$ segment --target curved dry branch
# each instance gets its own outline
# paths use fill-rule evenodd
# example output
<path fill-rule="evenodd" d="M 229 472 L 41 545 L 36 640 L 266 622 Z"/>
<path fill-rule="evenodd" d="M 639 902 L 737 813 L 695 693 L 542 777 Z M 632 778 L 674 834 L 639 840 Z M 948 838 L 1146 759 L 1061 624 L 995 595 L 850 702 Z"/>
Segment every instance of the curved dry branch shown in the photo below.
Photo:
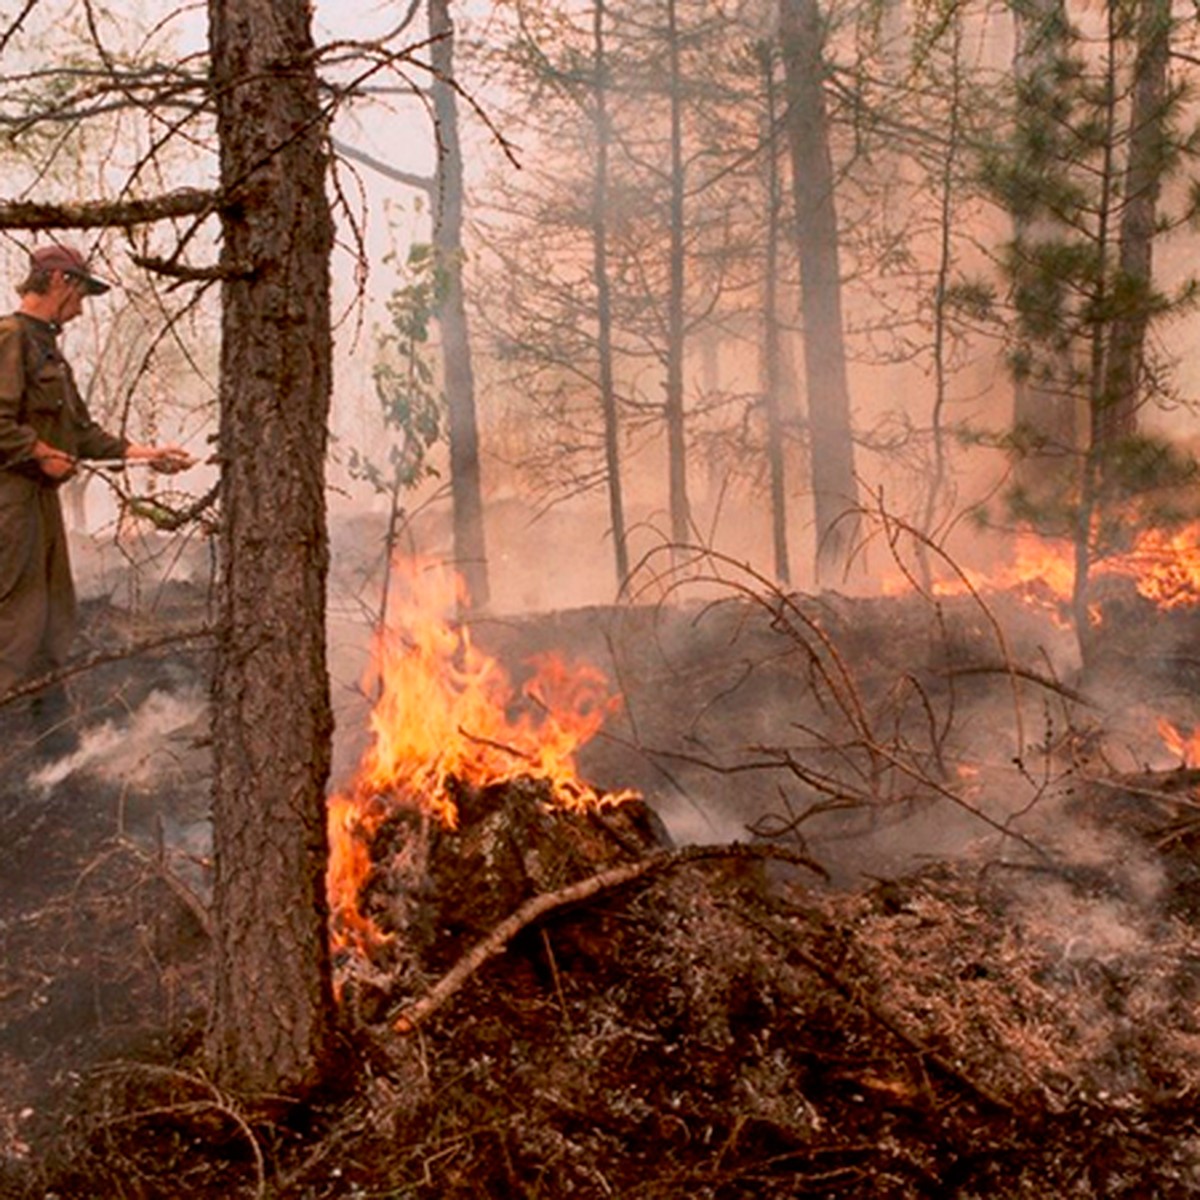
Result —
<path fill-rule="evenodd" d="M 742 844 L 688 847 L 673 851 L 664 851 L 632 863 L 621 864 L 554 892 L 538 895 L 525 902 L 464 955 L 423 997 L 394 1015 L 393 1026 L 397 1032 L 405 1034 L 413 1032 L 435 1015 L 487 962 L 500 955 L 518 934 L 549 914 L 627 885 L 652 874 L 670 870 L 696 861 L 727 858 L 783 861 L 802 866 L 827 879 L 824 867 L 801 853 L 778 847 Z"/>

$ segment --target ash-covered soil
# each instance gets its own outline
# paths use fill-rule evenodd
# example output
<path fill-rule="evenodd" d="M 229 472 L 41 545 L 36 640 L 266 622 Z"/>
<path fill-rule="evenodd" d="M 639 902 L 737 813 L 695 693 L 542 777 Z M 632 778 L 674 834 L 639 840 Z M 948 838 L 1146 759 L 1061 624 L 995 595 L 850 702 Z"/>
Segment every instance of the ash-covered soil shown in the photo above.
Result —
<path fill-rule="evenodd" d="M 1066 631 L 1022 601 L 802 598 L 745 595 L 713 602 L 582 611 L 476 626 L 478 640 L 519 671 L 529 653 L 553 648 L 597 661 L 627 698 L 624 712 L 584 755 L 585 774 L 604 787 L 640 786 L 651 805 L 580 816 L 553 810 L 535 781 L 460 794 L 461 830 L 429 832 L 415 856 L 416 817 L 400 808 L 370 841 L 375 868 L 362 901 L 392 939 L 340 964 L 345 1045 L 336 1092 L 264 1114 L 207 1081 L 201 1051 L 207 989 L 204 650 L 164 648 L 78 676 L 73 691 L 88 733 L 76 758 L 34 766 L 30 746 L 10 739 L 0 800 L 0 1195 L 6 1198 L 349 1197 L 1182 1197 L 1200 1194 L 1200 1125 L 1191 1102 L 1200 1083 L 1197 776 L 1160 746 L 1158 715 L 1186 728 L 1197 717 L 1193 619 L 1114 597 L 1096 658 L 1082 672 Z M 533 899 L 563 896 L 451 989 L 438 989 L 462 955 Z M 101 609 L 90 617 L 120 632 L 121 613 Z"/>

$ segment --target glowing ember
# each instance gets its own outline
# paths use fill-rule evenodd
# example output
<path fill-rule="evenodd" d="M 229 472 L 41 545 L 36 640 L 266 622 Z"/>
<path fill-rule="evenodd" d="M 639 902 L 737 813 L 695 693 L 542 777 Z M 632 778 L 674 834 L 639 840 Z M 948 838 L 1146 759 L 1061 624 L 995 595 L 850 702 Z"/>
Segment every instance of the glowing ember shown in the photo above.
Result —
<path fill-rule="evenodd" d="M 461 583 L 451 570 L 415 561 L 398 568 L 397 598 L 390 607 L 388 632 L 377 641 L 369 685 L 379 696 L 370 721 L 373 738 L 348 795 L 333 795 L 328 806 L 330 841 L 329 891 L 336 941 L 361 945 L 379 939 L 370 922 L 358 913 L 356 899 L 371 866 L 367 845 L 373 831 L 402 804 L 415 806 L 452 829 L 458 814 L 448 783 L 491 786 L 524 777 L 547 781 L 555 804 L 575 810 L 617 804 L 636 793 L 601 794 L 578 778 L 574 755 L 620 706 L 620 698 L 609 694 L 603 674 L 588 665 L 570 665 L 551 655 L 530 661 L 533 673 L 518 695 L 500 664 L 473 644 L 469 630 L 452 622 L 461 594 Z"/>

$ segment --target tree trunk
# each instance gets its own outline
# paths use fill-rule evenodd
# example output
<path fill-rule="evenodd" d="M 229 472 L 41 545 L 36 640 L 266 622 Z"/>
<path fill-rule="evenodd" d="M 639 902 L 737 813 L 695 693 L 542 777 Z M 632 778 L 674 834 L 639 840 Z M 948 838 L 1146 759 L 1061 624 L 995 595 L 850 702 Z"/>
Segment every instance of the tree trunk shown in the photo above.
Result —
<path fill-rule="evenodd" d="M 595 121 L 597 144 L 593 189 L 592 227 L 593 257 L 597 309 L 599 386 L 603 417 L 607 491 L 618 588 L 623 586 L 629 574 L 629 565 L 620 462 L 619 418 L 614 378 L 613 354 L 612 309 L 608 254 L 608 187 L 610 131 L 607 99 L 608 87 L 604 36 L 605 0 L 596 0 L 593 11 L 593 56 Z"/>
<path fill-rule="evenodd" d="M 838 232 L 828 122 L 823 88 L 824 70 L 821 19 L 815 0 L 780 0 L 780 27 L 787 92 L 786 122 L 791 150 L 801 282 L 801 297 L 816 536 L 816 572 L 844 569 L 858 534 L 858 488 L 856 479 L 842 317 Z"/>
<path fill-rule="evenodd" d="M 477 610 L 486 608 L 490 595 L 484 525 L 473 368 L 462 280 L 464 257 L 462 243 L 464 184 L 454 81 L 454 36 L 448 0 L 428 0 L 431 63 L 434 69 L 432 95 L 438 138 L 437 196 L 434 217 L 434 243 L 438 260 L 440 301 L 437 315 L 442 337 L 443 377 L 448 404 L 451 483 L 456 566 L 464 581 L 470 605 Z"/>
<path fill-rule="evenodd" d="M 1146 298 L 1151 284 L 1153 244 L 1161 176 L 1166 155 L 1164 123 L 1166 114 L 1171 21 L 1169 0 L 1142 0 L 1139 16 L 1129 150 L 1123 190 L 1124 201 L 1119 228 L 1119 266 L 1124 286 L 1130 295 L 1129 312 L 1116 318 L 1111 333 L 1102 400 L 1096 418 L 1098 426 L 1096 440 L 1105 448 L 1136 433 L 1145 340 L 1149 316 Z"/>
<path fill-rule="evenodd" d="M 771 43 L 761 43 L 760 50 L 766 105 L 765 120 L 767 213 L 764 281 L 762 373 L 765 403 L 775 577 L 782 585 L 790 584 L 782 406 L 782 353 L 780 332 L 778 286 L 780 229 L 782 208 L 776 128 L 777 123 L 776 66 Z"/>
<path fill-rule="evenodd" d="M 325 126 L 317 92 L 308 4 L 301 0 L 209 0 L 210 34 L 223 189 L 223 271 L 219 452 L 221 461 L 220 633 L 214 685 L 215 996 L 209 1044 L 214 1075 L 222 1086 L 243 1093 L 297 1093 L 320 1082 L 329 1059 L 333 1017 L 325 897 L 327 846 L 324 805 L 332 725 L 325 651 L 325 592 L 328 552 L 323 481 L 331 370 L 329 259 L 334 234 L 326 196 Z"/>
<path fill-rule="evenodd" d="M 930 471 L 919 526 L 922 538 L 917 541 L 916 559 L 922 585 L 928 592 L 933 586 L 932 548 L 938 541 L 937 530 L 948 506 L 944 501 L 948 480 L 948 462 L 945 421 L 949 369 L 947 339 L 949 313 L 948 292 L 954 257 L 952 241 L 954 212 L 954 191 L 960 145 L 962 113 L 962 22 L 956 13 L 952 18 L 952 72 L 949 114 L 945 132 L 946 144 L 939 185 L 939 206 L 938 255 L 933 302 L 934 322 L 933 339 L 934 401 L 930 420 L 931 454 Z"/>
<path fill-rule="evenodd" d="M 667 368 L 665 408 L 668 448 L 670 521 L 672 541 L 679 547 L 690 540 L 691 524 L 687 477 L 683 367 L 685 346 L 684 313 L 684 199 L 685 183 L 682 140 L 682 107 L 679 32 L 676 0 L 667 0 L 670 103 L 670 226 Z"/>
<path fill-rule="evenodd" d="M 1014 379 L 1013 424 L 1019 456 L 1015 465 L 1015 481 L 1033 509 L 1045 504 L 1061 489 L 1063 474 L 1076 472 L 1081 439 L 1074 391 L 1063 383 L 1071 374 L 1067 361 L 1053 369 L 1049 383 L 1021 370 Z M 1028 4 L 1015 5 L 1016 35 L 1014 74 L 1019 83 L 1025 83 L 1040 73 L 1053 72 L 1059 59 L 1065 19 L 1061 0 L 1029 0 Z M 1044 221 L 1016 220 L 1014 231 L 1015 248 L 1045 237 L 1053 239 L 1062 232 Z M 1018 126 L 1045 121 L 1045 114 L 1019 101 L 1015 117 Z M 1017 345 L 1017 359 L 1035 356 L 1029 345 Z"/>

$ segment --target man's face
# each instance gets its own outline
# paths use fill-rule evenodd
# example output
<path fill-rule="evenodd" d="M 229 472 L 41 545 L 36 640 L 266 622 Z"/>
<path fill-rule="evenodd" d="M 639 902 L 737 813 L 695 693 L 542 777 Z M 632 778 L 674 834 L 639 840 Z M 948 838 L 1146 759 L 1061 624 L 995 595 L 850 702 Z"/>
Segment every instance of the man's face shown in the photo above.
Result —
<path fill-rule="evenodd" d="M 64 325 L 81 314 L 84 295 L 84 287 L 81 281 L 61 271 L 55 271 L 52 276 L 50 295 L 57 305 L 57 319 L 59 324 Z"/>

